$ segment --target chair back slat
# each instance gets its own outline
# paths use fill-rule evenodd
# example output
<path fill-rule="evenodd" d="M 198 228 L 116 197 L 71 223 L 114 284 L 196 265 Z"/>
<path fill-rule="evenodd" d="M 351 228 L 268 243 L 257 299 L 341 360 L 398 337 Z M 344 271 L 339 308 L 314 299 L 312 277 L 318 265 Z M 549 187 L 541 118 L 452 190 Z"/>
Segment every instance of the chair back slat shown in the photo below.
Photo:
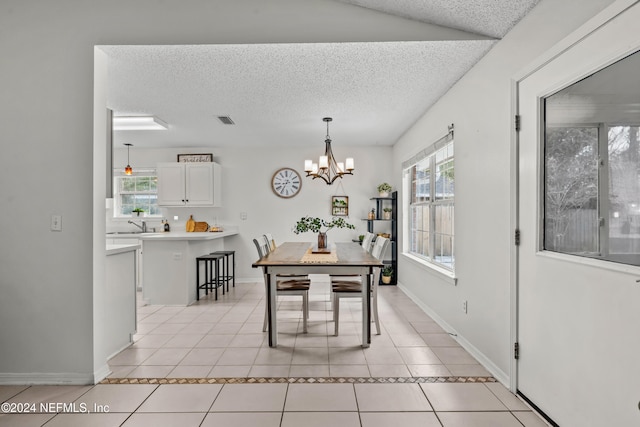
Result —
<path fill-rule="evenodd" d="M 254 244 L 256 247 L 258 254 L 260 258 L 263 258 L 269 254 L 269 251 L 268 246 L 265 239 L 264 240 L 264 236 L 261 236 L 257 239 L 253 239 Z"/>
<path fill-rule="evenodd" d="M 275 240 L 274 239 L 271 233 L 265 233 L 263 236 L 267 243 L 269 248 L 269 252 L 275 250 L 276 246 Z"/>
<path fill-rule="evenodd" d="M 372 247 L 371 253 L 374 257 L 380 260 L 383 260 L 386 251 L 389 244 L 389 239 L 384 237 L 378 236 L 374 242 Z"/>
<path fill-rule="evenodd" d="M 367 252 L 371 253 L 372 247 L 372 243 L 375 236 L 374 234 L 370 232 L 366 232 L 362 242 L 362 246 Z"/>

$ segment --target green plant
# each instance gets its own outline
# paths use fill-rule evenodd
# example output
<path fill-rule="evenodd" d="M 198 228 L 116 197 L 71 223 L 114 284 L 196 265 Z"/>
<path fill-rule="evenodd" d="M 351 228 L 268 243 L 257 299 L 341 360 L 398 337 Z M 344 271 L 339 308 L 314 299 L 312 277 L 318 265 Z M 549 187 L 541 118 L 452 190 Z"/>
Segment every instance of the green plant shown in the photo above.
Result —
<path fill-rule="evenodd" d="M 140 213 L 145 212 L 144 209 L 140 208 L 136 208 L 131 211 L 133 212 L 138 212 Z"/>
<path fill-rule="evenodd" d="M 388 277 L 392 276 L 393 272 L 393 268 L 390 266 L 386 266 L 384 267 L 383 267 L 381 272 L 383 277 L 384 276 Z"/>
<path fill-rule="evenodd" d="M 392 208 L 383 208 L 383 211 L 386 212 L 392 212 Z"/>
<path fill-rule="evenodd" d="M 392 189 L 391 185 L 385 182 L 379 185 L 378 185 L 377 189 L 379 193 L 392 191 L 390 190 Z"/>
<path fill-rule="evenodd" d="M 293 231 L 296 234 L 312 231 L 316 233 L 321 232 L 326 232 L 333 228 L 342 228 L 355 229 L 355 226 L 346 222 L 343 218 L 338 218 L 334 217 L 330 222 L 320 218 L 306 216 L 308 217 L 303 217 L 297 222 Z M 323 231 L 322 231 L 323 227 L 327 228 Z"/>
<path fill-rule="evenodd" d="M 364 239 L 365 235 L 359 235 L 358 238 L 361 243 Z"/>

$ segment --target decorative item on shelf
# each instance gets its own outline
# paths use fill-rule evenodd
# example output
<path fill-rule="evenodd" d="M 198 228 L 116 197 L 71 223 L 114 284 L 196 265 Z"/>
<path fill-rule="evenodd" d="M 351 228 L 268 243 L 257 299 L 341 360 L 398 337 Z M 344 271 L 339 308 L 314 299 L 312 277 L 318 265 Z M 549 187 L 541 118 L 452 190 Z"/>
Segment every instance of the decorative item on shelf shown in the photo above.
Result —
<path fill-rule="evenodd" d="M 392 208 L 383 208 L 383 219 L 388 220 L 390 220 L 392 216 Z"/>
<path fill-rule="evenodd" d="M 132 210 L 132 214 L 136 214 L 134 215 L 139 217 L 141 216 L 144 216 L 144 212 L 146 212 L 141 208 L 136 208 Z"/>
<path fill-rule="evenodd" d="M 375 213 L 375 209 L 372 208 L 370 212 L 368 214 L 368 218 L 369 220 L 373 220 L 376 219 Z"/>
<path fill-rule="evenodd" d="M 348 196 L 332 196 L 331 211 L 332 216 L 348 216 Z"/>
<path fill-rule="evenodd" d="M 327 123 L 327 133 L 325 141 L 325 151 L 324 155 L 320 156 L 318 163 L 315 163 L 311 160 L 305 160 L 305 171 L 307 177 L 312 177 L 312 179 L 321 178 L 325 181 L 327 185 L 331 185 L 337 178 L 341 178 L 345 175 L 353 175 L 354 165 L 354 158 L 346 158 L 345 163 L 340 162 L 336 162 L 335 158 L 332 152 L 331 145 L 331 140 L 329 134 L 329 123 L 333 119 L 330 117 L 326 117 L 322 119 Z"/>
<path fill-rule="evenodd" d="M 131 146 L 133 146 L 133 144 L 129 143 L 124 143 L 123 145 L 127 146 L 127 165 L 125 168 L 125 175 L 132 175 L 132 167 L 130 166 L 129 157 L 129 151 Z"/>
<path fill-rule="evenodd" d="M 190 215 L 190 217 L 186 222 L 186 231 L 189 232 L 194 232 L 195 230 L 195 220 L 193 219 L 193 215 Z"/>
<path fill-rule="evenodd" d="M 346 222 L 343 218 L 333 218 L 329 221 L 316 217 L 303 217 L 297 222 L 293 232 L 296 234 L 312 231 L 310 232 L 318 233 L 318 248 L 327 248 L 327 237 L 326 233 L 333 228 L 342 228 L 355 229 L 355 226 Z M 322 230 L 324 226 L 326 230 Z"/>
<path fill-rule="evenodd" d="M 385 182 L 379 185 L 378 184 L 377 190 L 379 194 L 380 197 L 389 197 L 389 194 L 392 189 L 391 185 Z"/>
<path fill-rule="evenodd" d="M 382 282 L 385 284 L 389 284 L 391 282 L 391 278 L 393 274 L 393 268 L 390 266 L 386 266 L 382 268 L 381 274 L 382 278 Z"/>
<path fill-rule="evenodd" d="M 163 223 L 164 232 L 169 232 L 170 230 L 170 226 L 168 222 L 169 221 L 165 219 L 164 218 Z"/>

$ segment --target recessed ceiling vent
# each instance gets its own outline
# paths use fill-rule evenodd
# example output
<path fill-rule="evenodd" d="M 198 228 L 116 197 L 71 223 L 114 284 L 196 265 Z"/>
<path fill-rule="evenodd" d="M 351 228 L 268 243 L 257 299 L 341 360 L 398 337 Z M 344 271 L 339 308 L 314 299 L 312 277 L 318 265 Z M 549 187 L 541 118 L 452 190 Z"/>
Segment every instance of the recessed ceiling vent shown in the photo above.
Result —
<path fill-rule="evenodd" d="M 228 116 L 219 116 L 217 117 L 223 124 L 228 125 L 233 125 L 235 124 L 233 120 Z"/>

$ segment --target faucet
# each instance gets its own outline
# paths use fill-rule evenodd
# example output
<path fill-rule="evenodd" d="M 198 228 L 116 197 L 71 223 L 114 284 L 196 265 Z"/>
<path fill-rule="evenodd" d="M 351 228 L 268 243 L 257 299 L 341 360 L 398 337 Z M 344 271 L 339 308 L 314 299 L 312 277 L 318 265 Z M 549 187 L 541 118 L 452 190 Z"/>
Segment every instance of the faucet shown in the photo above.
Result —
<path fill-rule="evenodd" d="M 141 221 L 141 225 L 138 224 L 131 220 L 130 219 L 127 223 L 132 224 L 141 229 L 142 233 L 147 232 L 146 222 L 143 220 Z"/>

